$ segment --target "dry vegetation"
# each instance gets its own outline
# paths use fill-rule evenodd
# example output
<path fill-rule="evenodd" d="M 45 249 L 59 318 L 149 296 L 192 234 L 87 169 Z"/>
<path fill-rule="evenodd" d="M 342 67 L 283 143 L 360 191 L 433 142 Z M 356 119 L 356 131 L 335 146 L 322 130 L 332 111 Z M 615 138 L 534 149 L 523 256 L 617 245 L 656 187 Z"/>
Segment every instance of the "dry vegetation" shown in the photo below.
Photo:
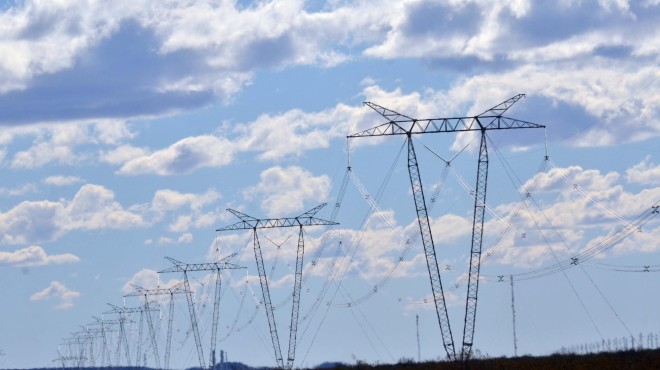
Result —
<path fill-rule="evenodd" d="M 439 362 L 434 361 L 419 363 L 409 360 L 403 360 L 396 364 L 378 364 L 374 365 L 360 362 L 354 365 L 340 366 L 334 369 L 359 370 L 461 370 L 467 369 L 472 370 L 527 370 L 586 369 L 611 370 L 634 369 L 651 369 L 656 370 L 660 369 L 660 349 L 646 350 L 611 352 L 583 355 L 554 355 L 542 357 L 533 357 L 529 356 L 513 358 L 493 358 L 472 360 L 466 365 L 461 363 Z"/>

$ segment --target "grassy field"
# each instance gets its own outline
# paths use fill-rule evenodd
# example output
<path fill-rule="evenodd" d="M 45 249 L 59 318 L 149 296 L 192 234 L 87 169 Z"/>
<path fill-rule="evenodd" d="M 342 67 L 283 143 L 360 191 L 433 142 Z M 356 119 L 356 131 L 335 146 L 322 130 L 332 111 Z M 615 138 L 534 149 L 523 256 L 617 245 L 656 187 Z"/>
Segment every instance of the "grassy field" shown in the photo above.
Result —
<path fill-rule="evenodd" d="M 539 357 L 495 358 L 472 360 L 467 364 L 446 362 L 437 362 L 433 361 L 418 363 L 411 361 L 405 361 L 388 365 L 383 364 L 375 365 L 360 363 L 355 365 L 339 366 L 334 369 L 371 370 L 386 370 L 390 369 L 403 370 L 461 370 L 465 369 L 476 370 L 523 370 L 588 369 L 609 370 L 632 369 L 649 369 L 660 370 L 660 349 L 650 350 L 627 351 L 581 355 L 555 355 Z"/>

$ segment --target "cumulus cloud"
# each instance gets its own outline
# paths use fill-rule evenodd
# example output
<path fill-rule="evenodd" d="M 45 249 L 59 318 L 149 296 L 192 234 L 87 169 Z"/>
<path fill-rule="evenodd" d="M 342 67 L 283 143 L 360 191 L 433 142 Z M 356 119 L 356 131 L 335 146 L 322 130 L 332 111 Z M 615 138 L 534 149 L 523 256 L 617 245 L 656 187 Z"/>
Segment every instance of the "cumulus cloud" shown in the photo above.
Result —
<path fill-rule="evenodd" d="M 76 230 L 123 229 L 146 226 L 146 222 L 141 215 L 125 210 L 114 198 L 114 192 L 100 185 L 86 184 L 81 187 L 72 200 L 47 201 L 23 201 L 10 210 L 0 214 L 0 229 L 3 235 L 2 242 L 12 244 L 22 244 L 54 240 L 69 232 Z"/>
<path fill-rule="evenodd" d="M 658 73 L 650 61 L 660 52 L 657 32 L 647 32 L 655 29 L 660 7 L 654 2 L 562 2 L 540 3 L 524 0 L 503 4 L 484 1 L 368 1 L 338 2 L 313 10 L 301 1 L 282 3 L 271 0 L 243 6 L 230 1 L 218 5 L 199 0 L 184 4 L 169 1 L 123 5 L 95 2 L 71 5 L 25 2 L 0 13 L 5 30 L 0 49 L 13 50 L 1 64 L 0 123 L 13 124 L 70 120 L 151 117 L 199 107 L 236 93 L 261 69 L 311 65 L 329 67 L 358 58 L 418 58 L 432 68 L 473 68 L 481 72 L 454 81 L 442 100 L 484 109 L 520 91 L 543 99 L 542 104 L 557 103 L 559 112 L 574 109 L 588 124 L 599 123 L 572 141 L 577 145 L 609 145 L 623 141 L 636 141 L 659 135 L 657 89 L 652 83 Z M 309 115 L 293 109 L 280 117 L 264 116 L 252 126 L 257 131 L 244 137 L 247 145 L 261 151 L 264 159 L 280 158 L 316 146 L 325 147 L 333 130 L 310 130 L 301 119 L 342 122 L 339 109 Z M 189 152 L 193 158 L 182 158 L 182 168 L 171 162 L 177 154 L 158 152 L 124 166 L 120 172 L 174 174 L 200 167 L 223 165 Z M 39 143 L 30 151 L 19 153 L 13 166 L 22 168 L 40 166 L 47 160 L 70 164 L 77 159 L 63 148 Z M 298 132 L 296 145 L 270 147 L 278 133 L 263 121 L 279 119 L 288 123 L 282 135 Z M 99 137 L 109 143 L 131 134 L 120 126 L 105 125 Z M 563 126 L 564 130 L 574 133 L 575 121 Z M 442 109 L 442 113 L 465 113 Z M 415 117 L 415 109 L 404 112 Z M 59 91 L 57 86 L 66 86 L 67 91 Z M 52 151 L 53 160 L 43 155 Z M 222 159 L 231 158 L 231 149 Z"/>
<path fill-rule="evenodd" d="M 653 163 L 650 156 L 647 156 L 644 160 L 630 168 L 626 170 L 626 180 L 631 183 L 638 183 L 644 185 L 660 185 L 660 166 Z"/>
<path fill-rule="evenodd" d="M 621 185 L 621 177 L 617 172 L 602 173 L 598 170 L 584 169 L 578 166 L 554 167 L 543 173 L 538 174 L 521 187 L 523 192 L 530 188 L 531 183 L 537 182 L 536 190 L 531 195 L 532 199 L 526 199 L 527 206 L 521 208 L 519 203 L 508 203 L 497 206 L 494 211 L 498 214 L 498 218 L 487 222 L 485 228 L 487 238 L 500 241 L 493 249 L 485 244 L 484 250 L 490 249 L 495 262 L 520 267 L 537 267 L 549 261 L 555 262 L 556 257 L 561 260 L 602 243 L 607 243 L 607 237 L 617 230 L 630 227 L 632 220 L 647 210 L 660 199 L 660 187 L 645 189 L 635 192 L 630 192 Z M 652 220 L 650 226 L 642 228 L 643 233 L 634 233 L 614 248 L 619 253 L 645 252 L 654 250 L 653 244 L 648 242 L 658 230 Z"/>
<path fill-rule="evenodd" d="M 134 292 L 135 290 L 134 286 L 138 286 L 147 289 L 151 289 L 156 288 L 160 286 L 160 276 L 156 270 L 145 268 L 135 273 L 122 287 L 122 294 L 128 294 Z"/>
<path fill-rule="evenodd" d="M 100 153 L 100 160 L 106 163 L 117 165 L 125 163 L 132 159 L 146 156 L 150 154 L 148 149 L 136 147 L 126 144 L 104 152 Z"/>
<path fill-rule="evenodd" d="M 192 242 L 193 240 L 193 235 L 190 233 L 184 233 L 179 236 L 179 237 L 175 239 L 168 237 L 160 237 L 158 241 L 159 244 L 188 244 Z"/>
<path fill-rule="evenodd" d="M 326 175 L 316 176 L 304 169 L 296 166 L 292 166 L 285 168 L 279 166 L 275 166 L 263 171 L 260 175 L 260 182 L 256 186 L 248 188 L 244 191 L 244 195 L 248 198 L 261 197 L 261 208 L 267 215 L 280 217 L 287 214 L 298 211 L 304 211 L 305 202 L 324 202 L 328 197 L 331 184 L 331 180 Z"/>
<path fill-rule="evenodd" d="M 77 176 L 67 176 L 57 175 L 55 176 L 50 176 L 44 179 L 43 178 L 43 183 L 47 185 L 56 186 L 66 186 L 75 184 L 85 181 Z"/>
<path fill-rule="evenodd" d="M 157 190 L 151 202 L 152 211 L 160 212 L 178 209 L 182 207 L 189 207 L 190 209 L 198 211 L 205 206 L 211 204 L 220 199 L 220 194 L 211 189 L 202 194 L 182 193 L 169 189 Z"/>
<path fill-rule="evenodd" d="M 208 212 L 204 208 L 216 203 L 222 197 L 219 193 L 212 189 L 200 194 L 188 193 L 182 193 L 168 189 L 163 189 L 156 192 L 151 202 L 150 208 L 150 212 L 153 213 L 156 220 L 161 220 L 167 213 L 177 213 L 176 218 L 170 222 L 168 227 L 169 231 L 184 234 L 177 240 L 173 240 L 169 238 L 161 238 L 160 244 L 163 244 L 176 242 L 181 243 L 188 243 L 192 241 L 192 235 L 186 237 L 182 239 L 183 235 L 189 235 L 188 231 L 192 228 L 202 228 L 210 226 L 223 217 L 215 210 Z"/>
<path fill-rule="evenodd" d="M 0 13 L 0 22 L 3 26 L 0 50 L 11 50 L 10 57 L 0 62 L 0 92 L 4 93 L 0 101 L 0 122 L 18 123 L 101 117 L 130 117 L 168 114 L 177 110 L 195 108 L 211 103 L 217 98 L 228 98 L 251 82 L 255 71 L 266 68 L 277 68 L 295 65 L 310 65 L 332 66 L 351 58 L 345 51 L 376 37 L 384 25 L 385 7 L 371 7 L 368 3 L 328 7 L 325 11 L 307 12 L 304 2 L 260 2 L 246 6 L 230 2 L 211 4 L 205 1 L 186 3 L 164 1 L 153 3 L 136 2 L 128 6 L 112 3 L 58 4 L 22 3 Z M 81 89 L 88 89 L 88 94 L 70 93 Z"/>
<path fill-rule="evenodd" d="M 126 175 L 132 175 L 148 173 L 162 175 L 175 175 L 188 173 L 199 168 L 224 166 L 232 161 L 234 154 L 234 148 L 231 141 L 210 135 L 184 138 L 168 147 L 145 155 L 130 159 L 122 165 L 118 173 Z"/>
<path fill-rule="evenodd" d="M 18 187 L 12 188 L 0 188 L 0 196 L 7 196 L 11 197 L 20 196 L 29 193 L 38 191 L 37 190 L 37 186 L 31 183 L 29 183 Z"/>
<path fill-rule="evenodd" d="M 30 298 L 31 301 L 54 300 L 59 302 L 53 307 L 63 310 L 73 308 L 74 304 L 74 300 L 80 297 L 80 293 L 72 290 L 68 288 L 63 284 L 58 281 L 52 281 L 48 287 L 41 291 L 34 293 Z"/>
<path fill-rule="evenodd" d="M 134 133 L 129 130 L 124 122 L 105 120 L 61 123 L 57 125 L 36 125 L 25 127 L 13 127 L 7 128 L 4 137 L 0 140 L 8 144 L 17 139 L 25 137 L 32 138 L 33 142 L 28 148 L 14 153 L 10 161 L 10 166 L 15 169 L 32 169 L 51 164 L 59 164 L 72 165 L 88 159 L 95 153 L 85 151 L 90 145 L 116 145 L 133 137 Z"/>
<path fill-rule="evenodd" d="M 80 261 L 79 257 L 69 253 L 52 255 L 48 255 L 44 249 L 40 246 L 33 245 L 26 248 L 19 249 L 11 252 L 0 251 L 0 265 L 4 265 L 20 267 L 26 267 L 43 266 L 53 264 L 74 263 Z"/>

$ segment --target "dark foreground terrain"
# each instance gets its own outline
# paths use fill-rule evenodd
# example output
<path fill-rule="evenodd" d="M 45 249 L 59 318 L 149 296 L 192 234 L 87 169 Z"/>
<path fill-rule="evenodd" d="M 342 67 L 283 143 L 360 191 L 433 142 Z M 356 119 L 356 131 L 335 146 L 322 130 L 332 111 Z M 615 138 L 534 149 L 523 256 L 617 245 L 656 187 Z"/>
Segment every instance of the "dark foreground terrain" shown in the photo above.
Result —
<path fill-rule="evenodd" d="M 582 355 L 559 354 L 541 357 L 493 358 L 471 360 L 468 364 L 437 361 L 431 361 L 418 363 L 411 360 L 401 361 L 396 364 L 370 364 L 361 362 L 351 365 L 336 363 L 326 363 L 314 369 L 359 370 L 492 370 L 534 370 L 577 369 L 581 370 L 592 369 L 597 370 L 646 369 L 660 370 L 660 349 L 645 350 L 610 352 Z M 221 367 L 216 365 L 215 370 L 265 370 L 269 367 L 250 367 L 241 363 L 230 362 Z M 93 369 L 114 370 L 154 370 L 146 367 L 96 367 Z M 54 368 L 32 369 L 34 370 L 79 369 L 71 367 L 63 368 Z M 199 368 L 190 368 L 189 370 L 199 370 Z"/>
<path fill-rule="evenodd" d="M 555 355 L 540 357 L 495 358 L 471 360 L 468 364 L 444 362 L 401 362 L 389 365 L 371 365 L 362 363 L 354 365 L 341 365 L 334 368 L 340 370 L 461 370 L 465 369 L 474 370 L 519 370 L 590 369 L 608 370 L 631 369 L 647 369 L 660 370 L 660 349 L 650 350 L 627 351 L 581 355 Z"/>

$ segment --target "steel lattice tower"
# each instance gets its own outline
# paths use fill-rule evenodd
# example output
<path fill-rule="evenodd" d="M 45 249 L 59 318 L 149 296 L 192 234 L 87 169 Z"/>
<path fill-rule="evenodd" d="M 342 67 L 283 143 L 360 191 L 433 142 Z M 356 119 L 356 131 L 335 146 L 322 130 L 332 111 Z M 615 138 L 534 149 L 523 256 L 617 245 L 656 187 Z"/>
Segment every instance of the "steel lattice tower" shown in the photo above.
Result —
<path fill-rule="evenodd" d="M 519 94 L 503 102 L 476 116 L 447 118 L 415 119 L 370 102 L 364 103 L 385 118 L 389 122 L 348 136 L 348 138 L 383 136 L 406 135 L 408 144 L 408 168 L 422 241 L 424 248 L 434 301 L 445 350 L 449 359 L 457 358 L 438 267 L 436 253 L 430 226 L 418 163 L 411 135 L 433 133 L 468 132 L 480 132 L 480 144 L 476 183 L 468 284 L 461 355 L 461 359 L 466 360 L 470 357 L 473 341 L 476 314 L 478 289 L 486 198 L 488 167 L 488 156 L 486 132 L 492 130 L 532 128 L 544 128 L 545 126 L 503 116 L 501 115 L 525 95 Z"/>
<path fill-rule="evenodd" d="M 295 354 L 302 278 L 304 250 L 303 227 L 319 225 L 337 225 L 336 222 L 315 218 L 315 214 L 327 204 L 324 203 L 296 217 L 289 218 L 259 219 L 231 209 L 227 210 L 242 220 L 236 223 L 216 230 L 217 232 L 235 230 L 253 230 L 253 243 L 255 258 L 258 269 L 263 298 L 277 364 L 281 368 L 291 369 L 295 358 Z M 257 229 L 270 228 L 282 228 L 285 227 L 299 227 L 299 233 L 296 260 L 292 308 L 290 325 L 289 342 L 287 362 L 285 366 L 282 356 L 280 343 L 271 300 L 269 287 L 264 265 L 263 258 L 257 232 Z"/>

